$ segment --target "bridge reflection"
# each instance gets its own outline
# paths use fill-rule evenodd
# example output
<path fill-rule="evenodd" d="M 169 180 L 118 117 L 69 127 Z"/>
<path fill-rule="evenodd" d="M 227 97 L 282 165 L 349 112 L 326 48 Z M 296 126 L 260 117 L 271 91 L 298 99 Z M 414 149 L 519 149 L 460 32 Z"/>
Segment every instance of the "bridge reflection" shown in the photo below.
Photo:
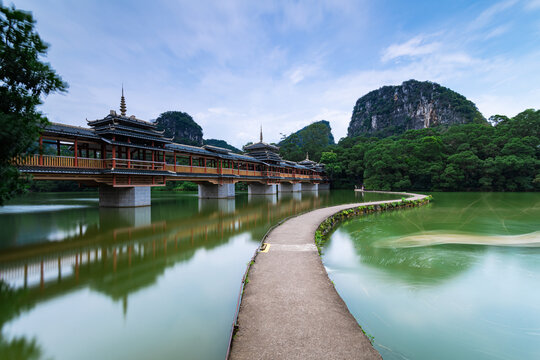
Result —
<path fill-rule="evenodd" d="M 120 209 L 116 208 L 95 208 L 89 216 L 75 225 L 71 224 L 57 231 L 65 231 L 63 241 L 50 241 L 32 242 L 3 250 L 0 254 L 0 281 L 8 285 L 12 290 L 25 289 L 25 294 L 19 302 L 26 307 L 69 291 L 80 286 L 87 286 L 123 303 L 126 308 L 129 294 L 154 283 L 157 277 L 169 267 L 188 260 L 201 248 L 211 249 L 225 243 L 236 234 L 250 232 L 253 239 L 260 239 L 270 225 L 286 217 L 321 205 L 321 197 L 303 194 L 300 199 L 296 193 L 279 197 L 274 203 L 259 198 L 216 199 L 209 200 L 193 198 L 198 206 L 196 211 L 163 217 L 159 210 L 169 213 L 170 208 L 150 207 Z M 154 215 L 157 220 L 152 221 Z"/>

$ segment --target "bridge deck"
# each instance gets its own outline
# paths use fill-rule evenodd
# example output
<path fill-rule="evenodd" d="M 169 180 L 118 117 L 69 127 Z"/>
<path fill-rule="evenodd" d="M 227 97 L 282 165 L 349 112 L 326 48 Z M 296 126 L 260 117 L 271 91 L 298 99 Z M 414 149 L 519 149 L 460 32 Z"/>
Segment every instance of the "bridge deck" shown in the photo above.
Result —
<path fill-rule="evenodd" d="M 381 359 L 380 355 L 372 346 L 330 281 L 319 256 L 314 241 L 315 231 L 322 221 L 333 214 L 345 209 L 365 205 L 395 202 L 395 200 L 341 205 L 316 210 L 291 219 L 276 228 L 269 234 L 266 243 L 271 244 L 267 252 L 259 252 L 249 272 L 249 283 L 246 284 L 238 317 L 238 330 L 233 341 L 230 355 L 230 359 Z M 414 199 L 424 197 L 418 194 Z"/>

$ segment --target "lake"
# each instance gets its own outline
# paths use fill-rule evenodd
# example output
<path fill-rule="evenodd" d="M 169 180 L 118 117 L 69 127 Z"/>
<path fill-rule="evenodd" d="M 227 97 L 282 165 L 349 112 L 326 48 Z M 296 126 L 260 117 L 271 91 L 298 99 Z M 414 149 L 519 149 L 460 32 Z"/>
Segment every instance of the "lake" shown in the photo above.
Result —
<path fill-rule="evenodd" d="M 361 197 L 352 191 L 321 192 L 317 193 L 304 192 L 277 196 L 253 196 L 238 194 L 235 199 L 199 200 L 196 194 L 152 192 L 152 207 L 124 209 L 98 208 L 97 193 L 30 194 L 12 201 L 0 209 L 0 358 L 105 359 L 221 359 L 225 357 L 243 275 L 247 264 L 267 230 L 281 219 L 322 206 L 361 201 Z M 390 195 L 368 194 L 365 201 L 394 198 Z"/>
<path fill-rule="evenodd" d="M 371 215 L 346 222 L 331 235 L 323 250 L 323 262 L 339 293 L 367 334 L 373 337 L 373 343 L 385 360 L 394 359 L 540 359 L 540 193 L 433 193 L 434 201 L 427 206 Z"/>

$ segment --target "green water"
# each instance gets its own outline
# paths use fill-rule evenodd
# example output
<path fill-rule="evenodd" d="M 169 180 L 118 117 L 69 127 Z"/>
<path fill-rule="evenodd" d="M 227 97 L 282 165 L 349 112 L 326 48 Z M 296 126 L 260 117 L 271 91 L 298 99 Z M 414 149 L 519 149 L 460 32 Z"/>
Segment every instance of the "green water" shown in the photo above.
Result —
<path fill-rule="evenodd" d="M 38 194 L 17 199 L 0 209 L 0 359 L 150 359 L 223 359 L 226 353 L 242 278 L 245 268 L 260 240 L 271 225 L 288 216 L 322 206 L 363 200 L 352 191 L 336 192 L 298 193 L 276 197 L 252 197 L 241 194 L 230 200 L 199 200 L 195 194 L 152 193 L 152 207 L 129 209 L 99 209 L 96 194 Z M 365 200 L 389 199 L 388 195 L 366 195 Z"/>
<path fill-rule="evenodd" d="M 540 193 L 434 193 L 434 202 L 428 206 L 373 215 L 349 221 L 334 232 L 323 250 L 323 261 L 339 293 L 364 330 L 374 338 L 374 344 L 385 359 L 540 359 Z"/>

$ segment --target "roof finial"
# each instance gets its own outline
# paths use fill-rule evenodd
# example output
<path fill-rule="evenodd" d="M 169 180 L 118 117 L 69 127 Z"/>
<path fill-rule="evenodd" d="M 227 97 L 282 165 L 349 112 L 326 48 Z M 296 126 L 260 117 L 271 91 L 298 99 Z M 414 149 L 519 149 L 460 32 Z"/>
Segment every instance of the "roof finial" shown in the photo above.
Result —
<path fill-rule="evenodd" d="M 126 106 L 124 94 L 123 83 L 122 86 L 122 92 L 120 106 L 121 115 L 124 116 L 126 116 Z"/>
<path fill-rule="evenodd" d="M 306 154 L 306 160 L 309 160 L 309 155 L 307 151 Z"/>
<path fill-rule="evenodd" d="M 260 130 L 260 142 L 263 142 L 263 134 L 262 129 L 262 125 L 261 123 Z"/>

